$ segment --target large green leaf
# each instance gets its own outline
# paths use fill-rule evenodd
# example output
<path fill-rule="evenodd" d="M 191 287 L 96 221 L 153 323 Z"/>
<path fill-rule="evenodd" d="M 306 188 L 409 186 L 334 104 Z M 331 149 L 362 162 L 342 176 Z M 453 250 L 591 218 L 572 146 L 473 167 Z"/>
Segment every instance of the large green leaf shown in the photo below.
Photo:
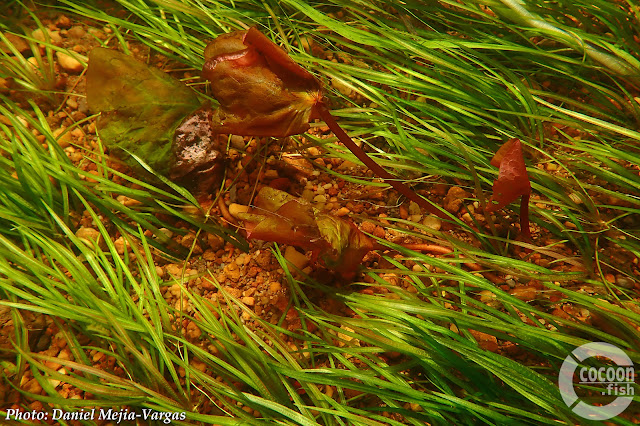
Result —
<path fill-rule="evenodd" d="M 87 75 L 87 99 L 89 107 L 92 111 L 102 113 L 97 123 L 99 132 L 102 139 L 112 152 L 131 165 L 137 166 L 136 161 L 128 153 L 133 153 L 157 172 L 167 176 L 177 161 L 173 148 L 175 130 L 185 117 L 199 107 L 200 103 L 194 91 L 174 78 L 131 57 L 117 51 L 103 48 L 97 48 L 90 51 Z"/>

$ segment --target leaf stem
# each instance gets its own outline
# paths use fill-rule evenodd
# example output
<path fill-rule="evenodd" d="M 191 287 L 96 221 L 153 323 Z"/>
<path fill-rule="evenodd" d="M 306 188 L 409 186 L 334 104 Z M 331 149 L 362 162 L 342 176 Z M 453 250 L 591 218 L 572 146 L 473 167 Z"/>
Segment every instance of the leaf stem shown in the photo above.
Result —
<path fill-rule="evenodd" d="M 422 209 L 443 219 L 450 220 L 450 218 L 442 211 L 438 209 L 405 185 L 396 177 L 389 173 L 381 166 L 368 156 L 366 152 L 356 144 L 338 124 L 324 103 L 318 104 L 318 112 L 321 118 L 340 141 L 366 166 L 396 190 L 410 200 L 415 202 Z"/>
<path fill-rule="evenodd" d="M 529 210 L 530 192 L 522 195 L 521 199 L 520 214 L 520 220 L 521 234 L 525 241 L 531 241 L 531 237 L 529 217 Z"/>

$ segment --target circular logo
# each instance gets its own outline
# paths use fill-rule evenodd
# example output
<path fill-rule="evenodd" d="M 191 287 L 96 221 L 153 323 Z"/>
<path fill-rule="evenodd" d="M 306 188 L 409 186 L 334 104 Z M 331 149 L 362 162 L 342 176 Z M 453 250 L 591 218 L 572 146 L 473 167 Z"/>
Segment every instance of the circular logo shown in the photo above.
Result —
<path fill-rule="evenodd" d="M 597 421 L 610 419 L 622 413 L 632 402 L 635 389 L 635 373 L 632 361 L 626 353 L 616 346 L 602 342 L 593 342 L 581 346 L 575 349 L 570 355 L 566 357 L 560 369 L 558 383 L 559 389 L 564 402 L 578 415 L 584 418 Z M 575 393 L 573 379 L 576 372 L 581 384 L 594 385 L 599 385 L 602 395 L 617 396 L 613 401 L 606 405 L 600 406 L 591 405 L 579 400 L 579 396 Z M 599 357 L 611 359 L 617 366 L 599 367 L 579 367 L 579 363 L 590 357 Z"/>

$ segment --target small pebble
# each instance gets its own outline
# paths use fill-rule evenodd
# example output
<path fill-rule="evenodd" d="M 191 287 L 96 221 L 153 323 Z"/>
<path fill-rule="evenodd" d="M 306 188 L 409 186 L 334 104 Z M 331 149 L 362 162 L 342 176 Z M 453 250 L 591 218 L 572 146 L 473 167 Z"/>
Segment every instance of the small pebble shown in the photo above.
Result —
<path fill-rule="evenodd" d="M 399 208 L 399 215 L 401 219 L 406 220 L 408 217 L 408 209 L 403 205 L 402 204 Z"/>
<path fill-rule="evenodd" d="M 207 368 L 207 367 L 206 363 L 196 359 L 192 359 L 190 363 L 191 365 L 192 366 L 201 372 L 205 372 Z"/>
<path fill-rule="evenodd" d="M 303 254 L 299 252 L 292 246 L 288 246 L 285 250 L 284 258 L 291 263 L 291 264 L 299 269 L 304 269 L 307 265 L 309 263 L 309 259 Z"/>
<path fill-rule="evenodd" d="M 158 277 L 158 278 L 162 279 L 164 277 L 164 273 L 165 273 L 163 268 L 159 266 L 156 265 L 155 268 L 156 273 Z"/>
<path fill-rule="evenodd" d="M 236 135 L 232 135 L 230 138 L 230 146 L 234 148 L 240 150 L 244 149 L 245 145 L 244 137 Z"/>
<path fill-rule="evenodd" d="M 274 281 L 269 283 L 269 291 L 272 293 L 274 293 L 280 290 L 281 288 L 281 283 L 276 281 Z"/>
<path fill-rule="evenodd" d="M 70 18 L 65 15 L 60 15 L 56 21 L 56 26 L 60 28 L 68 28 L 71 26 L 72 22 Z"/>
<path fill-rule="evenodd" d="M 182 273 L 182 268 L 180 265 L 176 264 L 167 264 L 165 268 L 166 272 L 170 274 L 171 276 L 176 277 L 181 275 Z"/>
<path fill-rule="evenodd" d="M 373 223 L 369 221 L 365 221 L 361 224 L 360 228 L 363 232 L 367 233 L 371 233 L 370 234 L 374 232 L 376 228 L 376 225 Z"/>
<path fill-rule="evenodd" d="M 471 329 L 469 329 L 470 334 L 475 338 L 481 348 L 493 352 L 497 351 L 498 347 L 497 340 L 496 336 L 486 333 Z"/>
<path fill-rule="evenodd" d="M 583 204 L 584 202 L 580 194 L 573 192 L 569 194 L 569 198 L 572 199 L 570 200 L 577 204 Z"/>
<path fill-rule="evenodd" d="M 69 37 L 76 38 L 82 38 L 86 33 L 86 31 L 80 26 L 74 26 L 68 30 L 67 34 Z"/>
<path fill-rule="evenodd" d="M 352 95 L 353 91 L 347 84 L 347 83 L 335 77 L 331 79 L 331 86 L 346 97 L 350 97 Z"/>
<path fill-rule="evenodd" d="M 351 211 L 347 208 L 345 207 L 341 207 L 336 213 L 335 212 L 336 216 L 341 217 L 348 215 L 350 212 Z"/>
<path fill-rule="evenodd" d="M 427 227 L 436 231 L 440 230 L 442 226 L 442 221 L 438 217 L 431 215 L 427 215 L 422 222 L 423 225 Z"/>
<path fill-rule="evenodd" d="M 77 230 L 75 235 L 82 240 L 90 247 L 100 243 L 102 239 L 101 233 L 96 229 L 92 228 L 82 227 Z"/>
<path fill-rule="evenodd" d="M 169 239 L 173 237 L 173 231 L 170 230 L 166 228 L 160 228 L 159 231 L 165 238 L 165 239 Z M 124 205 L 129 205 L 127 204 L 126 204 L 126 200 Z"/>
<path fill-rule="evenodd" d="M 615 281 L 618 286 L 628 289 L 632 289 L 636 286 L 635 285 L 634 281 L 628 278 L 621 275 L 617 275 L 616 277 L 616 281 Z"/>
<path fill-rule="evenodd" d="M 201 331 L 195 322 L 191 321 L 190 321 L 187 327 L 186 333 L 188 338 L 193 339 L 198 339 L 201 335 Z"/>
<path fill-rule="evenodd" d="M 58 31 L 52 31 L 47 29 L 45 30 L 38 28 L 31 33 L 31 36 L 35 39 L 41 42 L 45 43 L 47 42 L 57 44 L 62 42 L 62 38 Z M 45 33 L 46 30 L 46 35 Z"/>
<path fill-rule="evenodd" d="M 34 394 L 38 394 L 42 392 L 42 388 L 37 379 L 33 378 L 27 382 L 23 389 L 27 392 L 29 392 Z"/>
<path fill-rule="evenodd" d="M 375 236 L 382 239 L 386 237 L 386 231 L 383 227 L 379 226 L 377 226 L 374 231 L 373 234 Z"/>
<path fill-rule="evenodd" d="M 189 302 L 187 297 L 182 297 L 175 301 L 175 303 L 174 308 L 178 311 L 184 312 L 188 310 L 188 302 Z"/>
<path fill-rule="evenodd" d="M 411 411 L 418 412 L 423 410 L 421 406 L 417 403 L 410 403 L 410 407 Z"/>
<path fill-rule="evenodd" d="M 9 48 L 7 44 L 11 45 L 14 48 L 19 52 L 22 53 L 26 52 L 30 50 L 29 44 L 25 40 L 24 38 L 10 33 L 8 32 L 3 33 L 4 37 L 7 41 L 7 43 L 0 42 L 0 51 L 8 53 L 12 52 L 10 48 Z"/>
<path fill-rule="evenodd" d="M 211 250 L 215 253 L 215 251 L 219 250 L 224 247 L 225 242 L 223 238 L 218 235 L 212 234 L 208 234 L 207 237 L 207 241 Z"/>
<path fill-rule="evenodd" d="M 418 204 L 412 201 L 411 200 L 408 210 L 410 215 L 421 215 L 421 210 Z"/>
<path fill-rule="evenodd" d="M 121 255 L 124 254 L 125 250 L 128 249 L 129 245 L 127 241 L 122 237 L 120 237 L 114 241 L 114 245 L 117 253 Z"/>
<path fill-rule="evenodd" d="M 56 139 L 59 146 L 64 149 L 65 148 L 69 146 L 71 141 L 71 136 L 70 132 L 65 131 L 68 129 L 62 127 L 53 131 L 53 135 Z"/>
<path fill-rule="evenodd" d="M 327 199 L 325 195 L 316 195 L 313 199 L 314 202 L 319 204 L 322 203 L 326 203 L 327 201 Z"/>
<path fill-rule="evenodd" d="M 286 155 L 281 159 L 292 169 L 293 169 L 295 174 L 304 177 L 309 177 L 313 175 L 317 176 L 321 173 L 313 168 L 314 167 L 310 161 L 304 158 L 299 156 L 294 156 Z M 314 173 L 317 172 L 317 174 Z"/>
<path fill-rule="evenodd" d="M 412 215 L 409 215 L 408 220 L 415 223 L 419 223 L 422 219 L 422 215 L 420 214 L 416 214 Z"/>
<path fill-rule="evenodd" d="M 181 294 L 182 290 L 180 287 L 180 284 L 175 284 L 170 287 L 169 288 L 169 294 L 170 292 L 173 297 L 180 297 L 180 292 Z"/>
<path fill-rule="evenodd" d="M 267 178 L 271 179 L 275 179 L 279 177 L 278 171 L 274 169 L 269 169 L 264 172 L 264 177 Z"/>
<path fill-rule="evenodd" d="M 67 101 L 67 106 L 68 106 L 73 109 L 77 109 L 78 108 L 78 104 L 74 97 L 70 97 Z"/>
<path fill-rule="evenodd" d="M 232 280 L 233 281 L 238 281 L 242 274 L 241 273 L 240 267 L 234 262 L 230 263 L 228 263 L 224 268 L 224 273 L 228 279 Z"/>
<path fill-rule="evenodd" d="M 56 55 L 58 62 L 62 68 L 69 72 L 76 73 L 82 71 L 84 67 L 81 62 L 80 62 L 75 58 L 71 56 L 66 53 L 57 51 Z"/>
<path fill-rule="evenodd" d="M 250 260 L 250 256 L 247 256 L 249 255 L 242 253 L 244 254 L 240 254 L 235 260 L 235 262 L 238 266 L 242 266 Z"/>
<path fill-rule="evenodd" d="M 462 205 L 465 198 L 469 197 L 469 193 L 460 187 L 454 186 L 449 189 L 443 203 L 444 208 L 448 211 L 452 213 L 457 213 L 460 209 Z"/>

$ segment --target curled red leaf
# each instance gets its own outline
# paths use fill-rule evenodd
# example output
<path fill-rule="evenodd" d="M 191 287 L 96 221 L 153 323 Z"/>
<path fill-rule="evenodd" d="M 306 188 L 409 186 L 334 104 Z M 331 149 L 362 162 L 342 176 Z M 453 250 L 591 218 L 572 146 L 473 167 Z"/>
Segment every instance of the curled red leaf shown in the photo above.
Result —
<path fill-rule="evenodd" d="M 239 135 L 283 137 L 304 132 L 309 129 L 309 120 L 321 118 L 336 136 L 359 160 L 410 200 L 414 201 L 423 209 L 444 219 L 448 219 L 447 215 L 418 195 L 378 164 L 343 131 L 330 113 L 323 99 L 321 84 L 310 73 L 296 63 L 280 48 L 254 27 L 246 31 L 237 31 L 219 36 L 205 48 L 205 63 L 202 76 L 210 80 L 212 93 L 221 106 L 214 112 L 213 123 L 214 131 Z"/>
<path fill-rule="evenodd" d="M 493 184 L 493 193 L 486 210 L 490 213 L 502 208 L 514 201 L 522 195 L 520 213 L 521 232 L 525 238 L 530 239 L 530 233 L 528 211 L 528 205 L 531 191 L 531 187 L 525 164 L 521 143 L 519 139 L 511 139 L 502 145 L 491 161 L 491 164 L 499 168 L 499 173 L 498 177 Z"/>
<path fill-rule="evenodd" d="M 318 100 L 322 97 L 320 84 L 312 75 L 297 64 L 284 51 L 256 29 L 252 28 L 246 31 L 238 31 L 222 35 L 209 44 L 205 50 L 205 63 L 202 76 L 210 80 L 213 95 L 220 104 L 214 115 L 213 124 L 217 132 L 240 135 L 284 137 L 305 132 L 309 127 L 309 121 L 317 115 L 315 110 Z"/>

